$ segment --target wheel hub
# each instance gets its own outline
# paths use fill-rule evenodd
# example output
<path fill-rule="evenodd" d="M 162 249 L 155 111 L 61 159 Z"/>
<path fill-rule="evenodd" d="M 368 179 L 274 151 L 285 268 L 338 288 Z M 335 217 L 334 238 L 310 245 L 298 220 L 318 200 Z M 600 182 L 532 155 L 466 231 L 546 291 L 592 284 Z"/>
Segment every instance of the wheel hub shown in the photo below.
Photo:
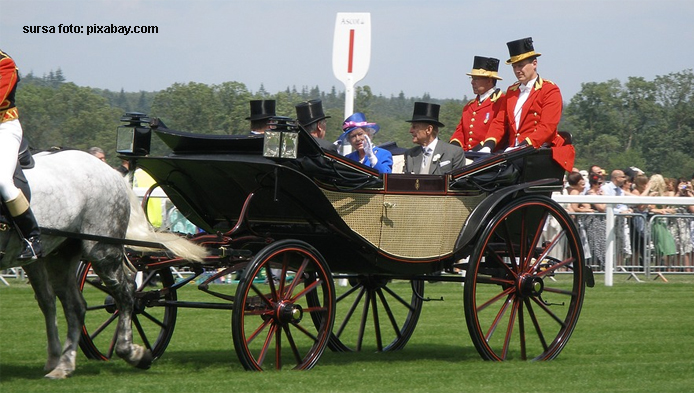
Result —
<path fill-rule="evenodd" d="M 532 296 L 537 297 L 541 295 L 543 291 L 544 287 L 544 282 L 542 278 L 535 276 L 529 275 L 525 275 L 520 278 L 518 287 L 521 296 L 528 297 Z"/>
<path fill-rule="evenodd" d="M 277 315 L 279 322 L 286 324 L 291 323 L 297 323 L 301 321 L 303 317 L 303 310 L 301 306 L 297 304 L 289 303 L 281 303 L 277 309 Z"/>

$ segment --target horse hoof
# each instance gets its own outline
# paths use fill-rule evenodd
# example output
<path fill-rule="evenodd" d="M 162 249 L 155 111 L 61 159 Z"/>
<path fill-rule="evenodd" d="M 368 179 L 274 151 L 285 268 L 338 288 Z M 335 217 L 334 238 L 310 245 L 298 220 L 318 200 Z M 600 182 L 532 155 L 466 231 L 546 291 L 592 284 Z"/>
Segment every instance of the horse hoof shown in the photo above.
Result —
<path fill-rule="evenodd" d="M 141 369 L 145 369 L 145 370 L 150 368 L 153 362 L 153 356 L 151 351 L 147 350 L 142 357 L 136 366 L 137 368 Z"/>
<path fill-rule="evenodd" d="M 59 380 L 66 379 L 71 376 L 71 373 L 66 371 L 67 370 L 58 369 L 56 368 L 49 373 L 44 376 L 47 379 L 55 380 Z"/>

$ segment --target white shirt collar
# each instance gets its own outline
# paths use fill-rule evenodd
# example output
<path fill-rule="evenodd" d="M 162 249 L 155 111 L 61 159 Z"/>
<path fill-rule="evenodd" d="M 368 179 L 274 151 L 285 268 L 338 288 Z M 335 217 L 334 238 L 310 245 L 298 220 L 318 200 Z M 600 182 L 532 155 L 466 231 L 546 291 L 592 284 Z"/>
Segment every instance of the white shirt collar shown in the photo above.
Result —
<path fill-rule="evenodd" d="M 534 85 L 536 82 L 538 77 L 537 76 L 531 80 L 526 84 L 528 85 L 523 85 L 521 82 L 520 86 L 521 92 L 525 91 L 529 91 Z"/>
<path fill-rule="evenodd" d="M 482 102 L 493 94 L 496 89 L 497 88 L 493 87 L 491 89 L 479 96 L 479 100 L 480 104 Z"/>
<path fill-rule="evenodd" d="M 430 149 L 432 155 L 438 142 L 438 138 L 435 138 L 430 144 L 426 146 L 422 146 L 423 149 Z"/>

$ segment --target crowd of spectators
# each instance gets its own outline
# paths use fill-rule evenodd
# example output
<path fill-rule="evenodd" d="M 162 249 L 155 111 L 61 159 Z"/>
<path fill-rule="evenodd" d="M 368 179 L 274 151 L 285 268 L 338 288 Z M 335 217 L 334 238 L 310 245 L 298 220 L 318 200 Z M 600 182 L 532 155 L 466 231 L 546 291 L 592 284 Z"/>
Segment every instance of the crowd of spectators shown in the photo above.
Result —
<path fill-rule="evenodd" d="M 639 168 L 633 167 L 612 170 L 609 174 L 599 166 L 595 165 L 588 170 L 580 170 L 576 167 L 566 176 L 564 193 L 568 195 L 601 195 L 624 196 L 624 202 L 610 205 L 616 217 L 614 225 L 619 254 L 624 265 L 643 266 L 647 255 L 650 255 L 651 266 L 659 266 L 663 271 L 678 272 L 694 272 L 694 191 L 691 186 L 694 181 L 694 174 L 689 178 L 665 178 L 659 174 L 648 176 Z M 593 265 L 604 267 L 605 245 L 605 211 L 608 205 L 599 203 L 571 203 L 566 206 L 567 211 L 573 213 L 581 236 L 585 255 Z M 632 196 L 661 196 L 693 198 L 689 205 L 668 205 L 635 203 L 630 205 L 627 198 Z"/>

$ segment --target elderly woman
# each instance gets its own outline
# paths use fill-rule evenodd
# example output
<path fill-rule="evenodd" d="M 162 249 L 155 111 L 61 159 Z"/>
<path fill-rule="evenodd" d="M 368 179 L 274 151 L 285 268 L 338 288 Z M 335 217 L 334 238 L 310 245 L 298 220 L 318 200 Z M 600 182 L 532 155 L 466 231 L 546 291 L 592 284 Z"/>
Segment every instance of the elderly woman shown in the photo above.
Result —
<path fill-rule="evenodd" d="M 364 114 L 360 112 L 356 112 L 345 120 L 343 124 L 343 133 L 338 139 L 344 144 L 346 139 L 351 144 L 353 151 L 345 156 L 375 169 L 380 173 L 391 173 L 393 162 L 392 155 L 389 151 L 375 147 L 372 143 L 371 138 L 379 131 L 380 127 L 375 123 L 371 123 L 367 122 Z"/>

